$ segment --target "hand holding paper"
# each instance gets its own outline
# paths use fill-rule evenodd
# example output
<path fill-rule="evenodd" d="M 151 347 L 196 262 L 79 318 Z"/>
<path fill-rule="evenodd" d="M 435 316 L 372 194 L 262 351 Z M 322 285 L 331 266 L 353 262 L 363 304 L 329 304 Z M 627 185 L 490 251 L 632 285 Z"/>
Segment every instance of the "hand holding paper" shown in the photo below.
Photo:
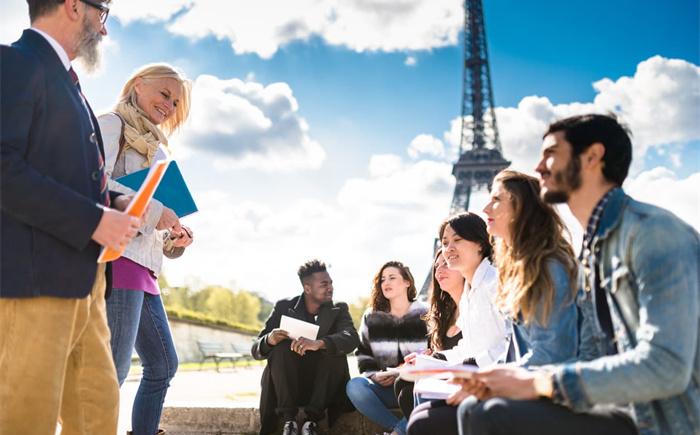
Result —
<path fill-rule="evenodd" d="M 289 338 L 296 339 L 303 337 L 312 340 L 316 340 L 319 328 L 319 326 L 315 324 L 302 321 L 282 314 L 280 324 L 280 329 L 287 331 Z"/>

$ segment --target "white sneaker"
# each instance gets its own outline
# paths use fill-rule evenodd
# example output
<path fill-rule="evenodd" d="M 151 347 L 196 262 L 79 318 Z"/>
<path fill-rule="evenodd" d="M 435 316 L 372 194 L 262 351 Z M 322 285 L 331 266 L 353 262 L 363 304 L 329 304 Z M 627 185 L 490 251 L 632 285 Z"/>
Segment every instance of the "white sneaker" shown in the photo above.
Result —
<path fill-rule="evenodd" d="M 312 421 L 307 421 L 302 425 L 301 435 L 318 435 L 318 432 L 317 423 Z"/>
<path fill-rule="evenodd" d="M 298 426 L 296 422 L 294 421 L 289 421 L 285 422 L 283 430 L 282 435 L 297 435 L 299 434 L 298 430 Z"/>

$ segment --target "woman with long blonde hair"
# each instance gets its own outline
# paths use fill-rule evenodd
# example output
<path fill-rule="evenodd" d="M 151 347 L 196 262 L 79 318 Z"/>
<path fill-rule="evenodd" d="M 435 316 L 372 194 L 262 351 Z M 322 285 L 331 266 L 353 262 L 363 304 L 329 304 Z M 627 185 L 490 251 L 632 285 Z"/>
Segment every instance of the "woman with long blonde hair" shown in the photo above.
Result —
<path fill-rule="evenodd" d="M 571 245 L 565 237 L 566 230 L 561 219 L 552 206 L 541 200 L 539 183 L 536 178 L 511 170 L 503 170 L 495 177 L 489 202 L 484 210 L 488 218 L 487 229 L 494 239 L 495 261 L 498 271 L 499 289 L 496 301 L 501 310 L 513 320 L 513 344 L 518 363 L 524 366 L 534 366 L 566 361 L 576 357 L 578 342 L 577 310 L 574 300 L 575 293 L 576 263 Z"/>
<path fill-rule="evenodd" d="M 157 281 L 164 255 L 173 258 L 180 256 L 186 246 L 192 243 L 193 231 L 181 224 L 175 212 L 158 201 L 152 200 L 139 233 L 126 248 L 122 257 L 113 262 L 113 291 L 107 302 L 108 323 L 111 331 L 111 348 L 120 386 L 124 381 L 129 371 L 132 353 L 135 347 L 143 366 L 143 375 L 133 404 L 132 425 L 134 435 L 151 435 L 164 432 L 158 428 L 164 400 L 169 384 L 177 369 L 178 361 Z M 151 64 L 138 69 L 125 84 L 113 112 L 100 116 L 98 120 L 105 146 L 105 171 L 109 178 L 109 190 L 132 193 L 131 189 L 119 183 L 118 178 L 151 166 L 160 145 L 167 148 L 169 135 L 183 124 L 189 115 L 191 83 L 168 64 Z"/>

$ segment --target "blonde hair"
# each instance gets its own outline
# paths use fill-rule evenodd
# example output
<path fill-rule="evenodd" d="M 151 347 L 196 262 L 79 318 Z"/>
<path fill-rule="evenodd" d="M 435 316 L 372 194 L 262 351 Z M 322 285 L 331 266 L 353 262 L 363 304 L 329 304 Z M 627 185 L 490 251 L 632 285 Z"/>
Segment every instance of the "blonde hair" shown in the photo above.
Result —
<path fill-rule="evenodd" d="M 570 297 L 574 298 L 576 269 L 573 250 L 565 236 L 566 228 L 554 208 L 541 199 L 539 182 L 536 178 L 511 170 L 502 170 L 494 179 L 493 183 L 500 183 L 509 194 L 513 212 L 512 220 L 509 228 L 512 239 L 509 244 L 500 238 L 495 244 L 495 262 L 498 268 L 499 282 L 499 289 L 496 301 L 499 307 L 516 320 L 520 314 L 527 325 L 534 319 L 542 326 L 547 326 L 555 296 L 554 284 L 546 264 L 549 259 L 557 259 L 563 264 L 568 275 L 571 289 Z"/>
<path fill-rule="evenodd" d="M 148 80 L 166 78 L 170 78 L 174 79 L 181 85 L 182 93 L 173 115 L 157 127 L 159 127 L 167 137 L 178 129 L 188 118 L 191 104 L 191 89 L 192 85 L 191 81 L 185 78 L 184 74 L 180 72 L 170 65 L 163 63 L 146 64 L 135 71 L 125 84 L 118 98 L 117 104 L 130 103 L 137 108 L 135 87 L 139 79 L 144 80 Z"/>

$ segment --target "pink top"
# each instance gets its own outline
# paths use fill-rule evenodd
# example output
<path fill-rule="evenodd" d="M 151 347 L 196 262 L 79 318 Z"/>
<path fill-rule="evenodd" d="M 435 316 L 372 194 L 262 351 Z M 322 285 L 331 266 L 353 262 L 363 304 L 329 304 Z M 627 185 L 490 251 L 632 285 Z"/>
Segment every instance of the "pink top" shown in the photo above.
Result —
<path fill-rule="evenodd" d="M 159 295 L 160 291 L 155 274 L 147 268 L 125 257 L 121 257 L 112 263 L 113 278 L 112 283 L 113 288 L 135 290 L 143 291 L 153 295 Z"/>

